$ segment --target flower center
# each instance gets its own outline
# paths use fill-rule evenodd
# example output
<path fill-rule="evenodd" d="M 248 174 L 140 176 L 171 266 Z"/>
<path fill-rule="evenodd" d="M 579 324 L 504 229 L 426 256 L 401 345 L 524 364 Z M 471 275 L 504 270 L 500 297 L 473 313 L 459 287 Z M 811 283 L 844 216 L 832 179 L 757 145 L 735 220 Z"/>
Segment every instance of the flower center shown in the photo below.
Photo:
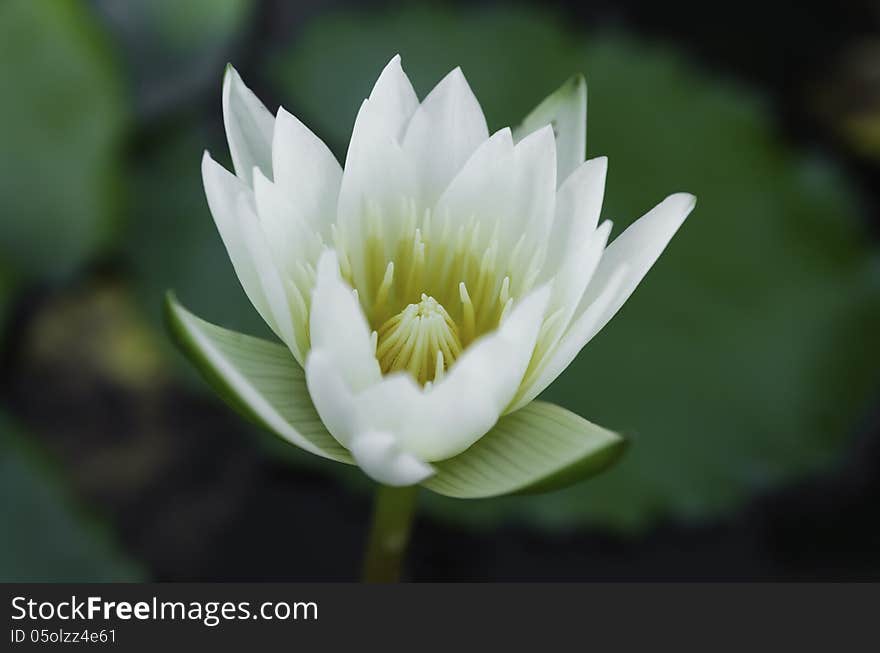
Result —
<path fill-rule="evenodd" d="M 398 371 L 408 371 L 421 385 L 441 379 L 448 368 L 461 353 L 462 347 L 456 325 L 443 306 L 432 297 L 422 294 L 419 304 L 409 304 L 401 312 L 387 320 L 376 332 L 377 342 L 376 355 L 383 373 Z"/>

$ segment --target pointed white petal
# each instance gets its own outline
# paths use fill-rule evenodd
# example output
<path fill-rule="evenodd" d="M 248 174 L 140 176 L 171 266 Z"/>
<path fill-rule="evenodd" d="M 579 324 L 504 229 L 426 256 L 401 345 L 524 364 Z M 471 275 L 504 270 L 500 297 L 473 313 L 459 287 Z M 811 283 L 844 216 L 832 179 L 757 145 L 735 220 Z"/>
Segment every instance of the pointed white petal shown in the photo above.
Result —
<path fill-rule="evenodd" d="M 550 287 L 543 287 L 525 298 L 517 305 L 499 329 L 471 344 L 442 380 L 431 388 L 423 391 L 407 374 L 392 375 L 355 397 L 356 427 L 357 432 L 376 430 L 393 433 L 402 448 L 427 461 L 441 460 L 455 455 L 468 448 L 491 428 L 515 395 L 530 359 L 549 295 Z"/>
<path fill-rule="evenodd" d="M 376 83 L 370 96 L 362 105 L 356 118 L 347 155 L 340 189 L 337 213 L 337 223 L 341 237 L 345 242 L 359 245 L 351 248 L 349 261 L 355 285 L 365 288 L 367 283 L 365 264 L 362 258 L 363 247 L 358 246 L 367 239 L 368 216 L 381 216 L 386 241 L 392 241 L 402 221 L 405 209 L 416 196 L 417 188 L 415 170 L 400 146 L 400 140 L 419 102 L 400 64 L 400 59 L 397 55 L 385 68 Z"/>
<path fill-rule="evenodd" d="M 282 272 L 276 267 L 275 258 L 267 241 L 253 207 L 253 199 L 240 196 L 238 210 L 240 221 L 241 233 L 249 256 L 252 261 L 268 304 L 269 311 L 272 317 L 276 335 L 290 348 L 298 362 L 302 365 L 305 351 L 296 336 L 290 303 Z"/>
<path fill-rule="evenodd" d="M 346 158 L 340 197 L 340 217 L 359 207 L 365 192 L 372 190 L 368 184 L 381 176 L 377 174 L 371 177 L 370 172 L 388 173 L 384 175 L 390 178 L 383 186 L 394 182 L 393 176 L 394 170 L 386 171 L 382 166 L 387 163 L 386 159 L 402 158 L 400 143 L 406 127 L 419 104 L 411 84 L 402 69 L 399 54 L 389 62 L 380 75 L 368 99 L 363 102 L 355 121 Z"/>
<path fill-rule="evenodd" d="M 685 193 L 678 193 L 667 198 L 626 230 L 606 249 L 577 309 L 571 326 L 561 339 L 557 348 L 550 356 L 540 377 L 529 386 L 522 388 L 512 409 L 525 405 L 545 388 L 566 368 L 585 345 L 600 331 L 622 306 L 657 259 L 695 205 L 695 196 Z"/>
<path fill-rule="evenodd" d="M 223 84 L 222 103 L 225 128 L 231 156 L 236 173 L 247 185 L 252 185 L 252 170 L 256 165 L 268 178 L 272 179 L 272 141 L 274 126 L 274 118 L 258 98 L 243 82 L 236 70 L 231 66 L 227 66 Z"/>
<path fill-rule="evenodd" d="M 345 164 L 340 190 L 337 214 L 338 221 L 343 224 L 360 218 L 368 202 L 383 208 L 395 205 L 401 198 L 410 199 L 416 197 L 416 178 L 414 169 L 396 138 L 381 123 L 385 120 L 381 110 L 368 99 L 363 102 L 357 116 Z"/>
<path fill-rule="evenodd" d="M 261 316 L 268 322 L 268 305 L 254 266 L 243 239 L 237 213 L 238 196 L 252 192 L 243 182 L 213 160 L 206 150 L 202 159 L 202 175 L 207 199 L 210 210 L 239 280 L 245 292 Z"/>
<path fill-rule="evenodd" d="M 421 204 L 431 207 L 456 174 L 479 146 L 488 139 L 489 135 L 484 115 L 460 68 L 456 68 L 443 79 L 430 93 L 415 112 L 409 124 L 402 146 L 418 171 Z"/>
<path fill-rule="evenodd" d="M 598 268 L 579 305 L 577 313 L 585 311 L 604 290 L 611 278 L 622 265 L 626 266 L 628 275 L 623 279 L 617 294 L 598 320 L 590 339 L 615 315 L 654 264 L 695 205 L 696 199 L 692 194 L 678 193 L 668 197 L 629 227 L 607 247 Z"/>
<path fill-rule="evenodd" d="M 368 127 L 372 132 L 380 132 L 396 140 L 401 141 L 407 125 L 419 105 L 417 96 L 408 78 L 402 68 L 400 55 L 396 55 L 385 67 L 376 82 L 369 97 L 372 110 Z"/>
<path fill-rule="evenodd" d="M 328 352 L 312 348 L 306 360 L 305 373 L 308 391 L 315 408 L 323 423 L 334 438 L 345 447 L 349 447 L 355 431 L 355 417 L 353 409 L 353 395 L 336 367 L 335 357 Z"/>
<path fill-rule="evenodd" d="M 350 450 L 361 469 L 377 482 L 396 487 L 416 484 L 431 476 L 434 472 L 433 467 L 412 454 L 401 450 L 395 438 L 391 433 L 378 431 L 368 431 L 356 436 L 352 442 Z"/>
<path fill-rule="evenodd" d="M 280 107 L 275 122 L 272 146 L 272 160 L 275 183 L 289 202 L 297 207 L 299 215 L 329 242 L 331 224 L 335 221 L 337 204 L 342 175 L 342 169 L 326 145 L 295 117 Z"/>
<path fill-rule="evenodd" d="M 367 292 L 374 291 L 370 286 L 364 245 L 377 224 L 381 223 L 383 237 L 379 242 L 388 246 L 393 246 L 404 224 L 410 202 L 416 197 L 417 189 L 415 170 L 404 153 L 399 143 L 390 136 L 381 132 L 369 133 L 374 108 L 367 99 L 362 106 L 355 125 L 355 134 L 350 145 L 339 196 L 337 216 L 337 225 L 349 258 L 353 283 Z"/>
<path fill-rule="evenodd" d="M 260 221 L 270 246 L 275 254 L 278 267 L 285 270 L 291 276 L 302 264 L 315 265 L 319 256 L 323 250 L 321 237 L 313 229 L 300 210 L 289 201 L 288 196 L 279 186 L 266 178 L 259 169 L 255 169 L 253 174 L 255 203 Z"/>
<path fill-rule="evenodd" d="M 607 156 L 592 159 L 581 164 L 562 184 L 557 191 L 555 215 L 548 242 L 547 261 L 544 278 L 548 278 L 554 274 L 557 266 L 564 260 L 570 250 L 581 246 L 597 227 L 603 201 L 607 167 Z"/>
<path fill-rule="evenodd" d="M 628 271 L 625 266 L 618 269 L 612 276 L 602 292 L 588 309 L 574 319 L 569 329 L 561 339 L 556 348 L 549 353 L 542 362 L 542 368 L 525 380 L 514 400 L 508 408 L 506 414 L 515 412 L 533 400 L 564 371 L 590 338 L 586 335 L 594 332 L 595 326 L 618 292 Z"/>
<path fill-rule="evenodd" d="M 553 281 L 553 290 L 547 312 L 548 317 L 553 315 L 553 328 L 547 333 L 542 333 L 539 349 L 541 354 L 549 353 L 555 346 L 561 336 L 567 329 L 583 295 L 601 260 L 612 226 L 611 221 L 605 221 L 599 228 L 565 256 Z M 533 360 L 531 365 L 538 365 L 540 361 Z"/>
<path fill-rule="evenodd" d="M 437 203 L 437 214 L 448 214 L 451 219 L 465 220 L 486 212 L 477 202 L 484 198 L 483 207 L 491 206 L 492 201 L 495 197 L 504 193 L 511 184 L 510 180 L 514 148 L 513 138 L 508 127 L 496 132 L 479 146 L 454 178 Z"/>
<path fill-rule="evenodd" d="M 530 242 L 541 242 L 551 225 L 555 202 L 555 145 L 549 126 L 532 134 L 514 147 L 510 147 L 510 131 L 500 130 L 478 148 L 438 201 L 437 214 L 454 222 L 476 219 L 487 223 L 486 234 L 493 232 L 495 220 L 499 222 L 503 248 L 511 248 L 527 232 Z"/>
<path fill-rule="evenodd" d="M 287 343 L 301 362 L 301 352 L 292 348 L 296 345 L 289 313 L 279 277 L 253 209 L 253 192 L 242 181 L 217 164 L 206 151 L 202 161 L 202 175 L 209 207 L 236 273 L 246 294 L 263 319 L 278 336 Z"/>
<path fill-rule="evenodd" d="M 376 358 L 369 327 L 353 291 L 341 278 L 336 255 L 333 250 L 326 250 L 319 260 L 310 316 L 310 328 L 311 346 L 314 351 L 321 351 L 331 356 L 335 367 L 339 372 L 343 381 L 351 392 L 356 393 L 380 380 L 381 372 Z"/>
<path fill-rule="evenodd" d="M 533 230 L 537 237 L 544 239 L 551 228 L 555 211 L 556 193 L 556 146 L 552 130 L 548 127 L 536 131 L 520 141 L 515 147 L 514 154 L 516 173 L 514 182 L 515 200 L 518 206 L 524 209 L 522 228 Z"/>
<path fill-rule="evenodd" d="M 561 183 L 585 160 L 586 141 L 587 86 L 582 74 L 572 78 L 535 108 L 515 131 L 514 135 L 517 141 L 538 129 L 551 124 L 556 137 L 556 146 L 558 165 L 558 178 Z"/>
<path fill-rule="evenodd" d="M 291 317 L 297 349 L 300 354 L 307 352 L 309 348 L 309 305 L 314 279 L 314 267 L 322 250 L 322 240 L 286 200 L 276 185 L 265 177 L 259 169 L 255 168 L 253 173 L 255 202 L 260 225 L 275 268 L 281 277 L 287 301 L 287 309 Z M 298 361 L 303 362 L 302 356 L 298 355 Z"/>

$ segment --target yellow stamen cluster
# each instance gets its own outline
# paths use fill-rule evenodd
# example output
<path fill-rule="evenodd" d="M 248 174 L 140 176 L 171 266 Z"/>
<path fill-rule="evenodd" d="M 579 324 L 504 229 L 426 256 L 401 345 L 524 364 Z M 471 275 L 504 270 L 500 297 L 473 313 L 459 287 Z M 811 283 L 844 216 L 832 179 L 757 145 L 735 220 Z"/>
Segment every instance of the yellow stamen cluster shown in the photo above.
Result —
<path fill-rule="evenodd" d="M 383 373 L 407 370 L 419 383 L 424 384 L 440 380 L 446 370 L 461 353 L 462 347 L 458 334 L 458 328 L 444 308 L 433 298 L 422 293 L 419 304 L 410 304 L 402 311 L 385 322 L 378 331 L 374 332 L 376 341 L 376 355 Z"/>

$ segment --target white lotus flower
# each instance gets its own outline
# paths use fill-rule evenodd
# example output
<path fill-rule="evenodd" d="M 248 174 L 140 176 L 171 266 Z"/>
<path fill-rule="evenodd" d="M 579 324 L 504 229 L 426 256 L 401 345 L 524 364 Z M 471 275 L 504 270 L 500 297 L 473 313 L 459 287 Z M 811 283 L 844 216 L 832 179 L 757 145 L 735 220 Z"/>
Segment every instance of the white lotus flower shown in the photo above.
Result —
<path fill-rule="evenodd" d="M 612 223 L 599 223 L 607 165 L 605 157 L 585 161 L 586 85 L 576 77 L 540 105 L 517 130 L 505 128 L 490 135 L 479 104 L 459 68 L 447 75 L 420 104 L 397 56 L 384 69 L 357 116 L 343 169 L 322 141 L 282 107 L 274 118 L 230 67 L 223 88 L 223 112 L 235 175 L 205 154 L 202 168 L 208 203 L 237 274 L 251 302 L 305 372 L 308 397 L 286 353 L 245 337 L 223 341 L 224 333 L 172 304 L 172 317 L 191 354 L 250 415 L 299 446 L 326 457 L 355 462 L 377 482 L 397 486 L 420 483 L 454 496 L 479 496 L 541 486 L 546 477 L 581 466 L 620 438 L 558 407 L 534 401 L 625 302 L 694 206 L 693 195 L 672 194 L 605 247 Z M 469 482 L 475 487 L 506 465 L 539 467 L 529 476 L 470 491 L 462 488 Z M 282 366 L 291 381 L 283 392 L 265 386 L 272 364 Z M 250 346 L 271 348 L 242 363 L 241 355 Z M 493 445 L 473 446 L 490 433 L 499 433 Z"/>

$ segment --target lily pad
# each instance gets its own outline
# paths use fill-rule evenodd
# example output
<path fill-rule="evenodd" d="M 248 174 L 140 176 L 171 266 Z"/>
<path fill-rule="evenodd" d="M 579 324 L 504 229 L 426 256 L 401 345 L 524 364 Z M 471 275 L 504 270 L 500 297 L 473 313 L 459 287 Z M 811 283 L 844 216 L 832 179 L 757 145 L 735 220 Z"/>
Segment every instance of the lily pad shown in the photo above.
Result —
<path fill-rule="evenodd" d="M 0 493 L 5 499 L 0 505 L 0 523 L 4 524 L 4 534 L 0 541 L 0 582 L 135 582 L 144 580 L 144 574 L 137 564 L 121 553 L 104 527 L 77 506 L 54 469 L 42 455 L 33 449 L 31 443 L 19 434 L 6 417 L 0 416 Z"/>
<path fill-rule="evenodd" d="M 833 466 L 849 443 L 879 384 L 880 285 L 877 247 L 866 235 L 856 194 L 833 163 L 792 149 L 785 141 L 757 93 L 708 75 L 669 48 L 644 45 L 618 34 L 575 35 L 551 16 L 535 11 L 489 8 L 477 10 L 404 9 L 386 14 L 342 13 L 313 22 L 280 58 L 269 64 L 286 105 L 343 153 L 357 109 L 381 66 L 397 51 L 421 95 L 448 70 L 460 64 L 484 106 L 491 128 L 514 124 L 573 73 L 584 72 L 589 88 L 588 156 L 610 156 L 604 217 L 614 219 L 616 234 L 668 194 L 684 190 L 699 196 L 697 209 L 623 310 L 543 396 L 598 424 L 627 434 L 632 440 L 629 453 L 617 467 L 593 480 L 552 495 L 462 503 L 433 498 L 427 506 L 448 517 L 484 527 L 508 519 L 564 527 L 587 522 L 629 531 L 642 528 L 661 518 L 708 518 L 737 507 L 755 493 Z"/>
<path fill-rule="evenodd" d="M 0 123 L 3 127 L 0 154 L 0 262 L 31 276 L 43 277 L 67 273 L 109 242 L 117 209 L 122 138 L 126 117 L 126 106 L 117 71 L 110 57 L 105 39 L 84 3 L 67 0 L 34 3 L 27 0 L 8 0 L 0 5 L 0 86 L 7 90 L 0 105 Z"/>

